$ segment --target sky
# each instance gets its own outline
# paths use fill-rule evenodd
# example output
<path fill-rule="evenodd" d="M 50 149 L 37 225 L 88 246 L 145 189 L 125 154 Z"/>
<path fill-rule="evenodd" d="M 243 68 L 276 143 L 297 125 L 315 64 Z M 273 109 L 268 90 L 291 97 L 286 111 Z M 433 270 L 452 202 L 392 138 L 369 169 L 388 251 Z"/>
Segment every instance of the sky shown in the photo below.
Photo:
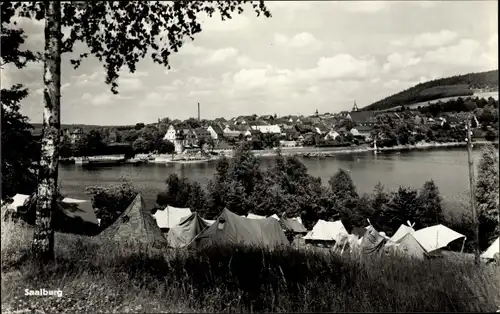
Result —
<path fill-rule="evenodd" d="M 203 30 L 171 57 L 171 71 L 147 59 L 140 61 L 133 75 L 124 67 L 120 73 L 119 95 L 113 95 L 106 84 L 103 66 L 93 57 L 85 60 L 79 69 L 74 70 L 69 62 L 69 56 L 63 55 L 61 87 L 61 123 L 66 124 L 123 125 L 156 122 L 159 118 L 184 119 L 197 116 L 197 103 L 200 103 L 202 119 L 256 114 L 309 115 L 315 111 L 332 113 L 351 109 L 355 100 L 360 108 L 424 81 L 454 75 L 498 69 L 498 1 L 347 1 L 343 2 L 329 1 L 271 1 L 266 3 L 272 14 L 272 18 L 257 17 L 250 9 L 228 21 L 222 21 L 217 14 L 210 18 L 200 14 Z M 22 102 L 21 111 L 35 123 L 41 122 L 43 113 L 42 90 L 42 63 L 36 63 L 20 70 L 7 66 L 1 72 L 2 88 L 21 82 L 29 88 L 31 94 Z M 26 48 L 42 51 L 44 22 L 21 19 L 18 24 L 28 33 Z M 85 52 L 85 46 L 79 44 L 74 53 Z"/>

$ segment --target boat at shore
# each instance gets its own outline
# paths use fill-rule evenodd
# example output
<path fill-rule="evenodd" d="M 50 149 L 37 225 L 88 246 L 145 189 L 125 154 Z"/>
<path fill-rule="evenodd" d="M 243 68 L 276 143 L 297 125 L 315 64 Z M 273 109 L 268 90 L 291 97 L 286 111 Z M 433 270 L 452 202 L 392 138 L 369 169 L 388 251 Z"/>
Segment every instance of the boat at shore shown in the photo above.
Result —
<path fill-rule="evenodd" d="M 125 157 L 107 156 L 103 156 L 99 157 L 79 157 L 75 158 L 75 163 L 76 165 L 85 166 L 107 166 L 121 164 L 125 162 L 126 161 Z"/>
<path fill-rule="evenodd" d="M 165 163 L 168 164 L 195 164 L 208 162 L 217 159 L 215 158 L 177 158 L 179 159 L 166 160 Z"/>

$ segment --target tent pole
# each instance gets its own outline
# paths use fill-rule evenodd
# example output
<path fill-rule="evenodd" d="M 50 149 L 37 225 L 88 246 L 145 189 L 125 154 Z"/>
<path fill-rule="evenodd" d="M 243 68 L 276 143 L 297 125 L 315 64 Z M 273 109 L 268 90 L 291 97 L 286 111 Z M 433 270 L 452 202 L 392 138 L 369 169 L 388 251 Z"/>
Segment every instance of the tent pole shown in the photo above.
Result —
<path fill-rule="evenodd" d="M 345 247 L 347 243 L 347 241 L 345 241 L 342 248 L 341 252 L 341 256 L 343 254 Z"/>
<path fill-rule="evenodd" d="M 463 253 L 463 251 L 466 239 L 468 238 L 466 237 L 464 237 L 464 238 L 461 249 L 460 253 Z"/>

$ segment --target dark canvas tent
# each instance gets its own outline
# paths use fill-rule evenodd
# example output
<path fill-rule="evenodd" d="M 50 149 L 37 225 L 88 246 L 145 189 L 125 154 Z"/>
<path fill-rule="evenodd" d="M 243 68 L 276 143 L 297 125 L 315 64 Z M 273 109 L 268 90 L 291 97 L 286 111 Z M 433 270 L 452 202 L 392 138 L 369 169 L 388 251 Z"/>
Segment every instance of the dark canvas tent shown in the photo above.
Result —
<path fill-rule="evenodd" d="M 52 222 L 55 231 L 88 235 L 94 235 L 99 232 L 98 223 L 94 210 L 90 201 L 67 198 L 56 200 L 56 207 L 53 215 Z M 26 198 L 22 206 L 17 207 L 17 214 L 25 221 L 29 224 L 35 224 L 36 208 L 37 195 L 33 194 Z"/>
<path fill-rule="evenodd" d="M 249 245 L 253 245 L 270 248 L 282 245 L 288 245 L 289 243 L 279 223 L 279 221 L 273 218 L 257 219 L 251 219 L 239 216 L 225 208 L 221 214 L 212 225 L 205 229 L 190 243 L 188 247 L 193 248 L 197 248 L 214 245 L 233 245 L 238 244 Z"/>
<path fill-rule="evenodd" d="M 181 248 L 186 246 L 203 230 L 210 224 L 200 217 L 199 217 L 197 213 L 193 213 L 188 216 L 183 218 L 179 224 L 169 229 L 167 236 L 168 246 L 176 248 Z"/>
<path fill-rule="evenodd" d="M 138 194 L 132 202 L 122 214 L 117 219 L 114 223 L 100 233 L 97 237 L 102 242 L 135 243 L 162 247 L 167 245 L 167 241 L 151 214 L 145 207 L 144 201 L 140 193 Z"/>
<path fill-rule="evenodd" d="M 304 234 L 308 232 L 306 228 L 298 221 L 294 219 L 288 218 L 280 218 L 280 223 L 283 229 L 294 233 L 300 233 L 298 234 L 304 233 Z"/>
<path fill-rule="evenodd" d="M 363 253 L 369 255 L 375 254 L 381 252 L 385 245 L 387 241 L 373 226 L 369 226 L 366 230 L 361 242 L 361 248 Z"/>
<path fill-rule="evenodd" d="M 362 238 L 364 235 L 366 231 L 366 229 L 362 227 L 354 227 L 351 232 L 351 234 L 355 235 L 358 238 Z"/>

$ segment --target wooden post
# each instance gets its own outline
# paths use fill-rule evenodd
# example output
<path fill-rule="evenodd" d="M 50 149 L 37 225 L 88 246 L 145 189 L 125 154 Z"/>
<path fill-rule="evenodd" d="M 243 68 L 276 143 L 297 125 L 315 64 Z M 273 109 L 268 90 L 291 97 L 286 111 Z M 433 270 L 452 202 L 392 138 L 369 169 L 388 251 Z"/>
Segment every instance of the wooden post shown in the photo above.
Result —
<path fill-rule="evenodd" d="M 475 261 L 476 265 L 480 265 L 480 259 L 479 236 L 479 228 L 476 210 L 475 193 L 475 187 L 474 166 L 472 156 L 472 145 L 471 132 L 472 134 L 471 125 L 471 120 L 470 116 L 467 120 L 466 125 L 467 138 L 466 139 L 467 143 L 468 163 L 469 173 L 470 195 L 470 199 L 473 218 L 473 225 L 475 241 L 475 247 L 474 251 L 475 255 Z"/>

